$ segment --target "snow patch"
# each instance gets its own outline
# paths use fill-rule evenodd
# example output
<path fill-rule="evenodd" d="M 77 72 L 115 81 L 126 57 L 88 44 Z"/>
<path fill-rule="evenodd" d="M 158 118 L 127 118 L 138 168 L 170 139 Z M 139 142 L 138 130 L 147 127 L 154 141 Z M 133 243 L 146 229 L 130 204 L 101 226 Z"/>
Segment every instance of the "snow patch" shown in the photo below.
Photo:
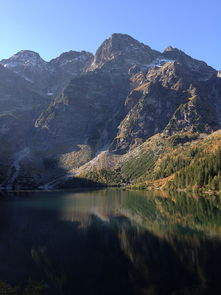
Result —
<path fill-rule="evenodd" d="M 30 79 L 26 77 L 24 77 L 25 80 L 32 83 L 34 82 Z"/>
<path fill-rule="evenodd" d="M 160 59 L 158 58 L 154 60 L 151 64 L 148 64 L 144 65 L 148 68 L 159 67 L 161 67 L 165 64 L 169 62 L 173 62 L 176 60 L 166 59 Z"/>

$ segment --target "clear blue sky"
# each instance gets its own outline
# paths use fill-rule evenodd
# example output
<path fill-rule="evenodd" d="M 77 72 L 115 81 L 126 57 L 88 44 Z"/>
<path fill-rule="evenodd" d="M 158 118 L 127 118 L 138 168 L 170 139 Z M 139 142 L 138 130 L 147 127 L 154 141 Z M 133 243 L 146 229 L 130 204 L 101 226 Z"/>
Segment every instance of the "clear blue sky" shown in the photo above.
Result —
<path fill-rule="evenodd" d="M 155 49 L 162 51 L 166 47 L 170 45 L 181 49 L 195 58 L 201 59 L 217 69 L 221 69 L 221 0 L 112 0 L 108 1 L 102 0 L 0 0 L 0 59 L 7 58 L 22 49 L 28 49 L 36 51 L 46 60 L 50 60 L 65 51 L 74 50 L 86 50 L 94 53 L 101 42 L 113 33 L 126 33 Z"/>

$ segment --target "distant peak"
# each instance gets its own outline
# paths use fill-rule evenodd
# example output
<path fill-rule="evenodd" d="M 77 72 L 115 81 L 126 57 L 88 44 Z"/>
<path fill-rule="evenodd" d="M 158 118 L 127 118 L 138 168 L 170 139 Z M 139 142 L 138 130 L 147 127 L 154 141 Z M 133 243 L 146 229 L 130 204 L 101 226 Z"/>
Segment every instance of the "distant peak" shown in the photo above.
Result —
<path fill-rule="evenodd" d="M 8 59 L 2 60 L 1 62 L 5 67 L 10 68 L 14 68 L 19 66 L 32 67 L 38 68 L 41 67 L 45 66 L 46 62 L 40 57 L 39 53 L 29 50 L 21 50 Z"/>
<path fill-rule="evenodd" d="M 40 56 L 39 53 L 36 52 L 31 50 L 22 50 L 16 53 L 17 54 L 25 54 L 38 55 Z"/>
<path fill-rule="evenodd" d="M 187 54 L 183 51 L 178 49 L 171 46 L 169 46 L 164 50 L 163 55 L 164 57 L 169 59 L 173 59 L 185 66 L 190 70 L 193 72 L 198 72 L 198 74 L 203 76 L 202 79 L 206 79 L 212 75 L 213 75 L 215 70 L 211 67 L 210 67 L 204 62 L 193 58 Z"/>
<path fill-rule="evenodd" d="M 109 43 L 113 46 L 117 45 L 118 50 L 119 49 L 123 49 L 129 45 L 135 45 L 135 44 L 140 46 L 144 44 L 135 39 L 129 35 L 127 34 L 117 33 L 113 33 L 110 37 L 103 42 L 103 44 L 105 44 Z M 150 47 L 146 45 L 144 45 L 147 47 Z"/>
<path fill-rule="evenodd" d="M 39 58 L 41 58 L 39 54 L 40 53 L 34 52 L 36 51 L 26 50 L 22 50 L 18 52 L 12 56 L 12 58 L 15 57 L 23 56 L 26 57 L 33 57 L 41 59 Z"/>
<path fill-rule="evenodd" d="M 88 71 L 95 70 L 95 69 L 103 67 L 104 65 L 108 67 L 108 62 L 112 61 L 116 62 L 114 69 L 119 69 L 123 63 L 126 70 L 132 65 L 137 64 L 150 64 L 155 58 L 159 57 L 160 53 L 152 49 L 148 46 L 130 36 L 126 34 L 118 33 L 113 33 L 110 37 L 103 42 L 97 50 L 93 61 L 91 65 L 89 66 Z"/>
<path fill-rule="evenodd" d="M 134 38 L 127 34 L 117 33 L 113 33 L 110 37 L 110 39 L 123 39 L 132 40 L 136 40 Z"/>
<path fill-rule="evenodd" d="M 66 52 L 65 52 L 59 55 L 58 58 L 65 58 L 70 59 L 74 58 L 78 56 L 85 55 L 92 55 L 92 53 L 84 51 L 75 51 L 71 50 Z"/>
<path fill-rule="evenodd" d="M 174 49 L 171 45 L 169 46 L 166 48 L 165 48 L 164 52 L 171 51 Z"/>
<path fill-rule="evenodd" d="M 73 62 L 76 63 L 76 62 L 83 63 L 90 63 L 94 57 L 92 53 L 84 51 L 80 51 L 80 52 L 70 50 L 72 51 L 65 52 L 61 54 L 57 57 L 51 60 L 50 60 L 49 64 L 52 65 L 54 64 L 55 65 L 63 67 L 65 66 L 66 67 L 69 63 L 70 67 Z"/>
<path fill-rule="evenodd" d="M 173 51 L 179 52 L 180 50 L 176 48 L 175 48 L 170 45 L 171 46 L 169 46 L 166 48 L 165 48 L 164 52 L 175 52 Z"/>
<path fill-rule="evenodd" d="M 114 53 L 117 53 L 125 51 L 129 52 L 131 50 L 135 50 L 139 48 L 141 48 L 147 50 L 151 50 L 151 48 L 149 46 L 145 45 L 132 37 L 126 34 L 118 33 L 113 33 L 109 38 L 104 41 L 98 49 L 96 53 L 97 56 L 101 54 L 101 53 L 105 53 L 107 55 Z"/>
<path fill-rule="evenodd" d="M 181 50 L 177 48 L 175 48 L 171 46 L 167 47 L 163 52 L 163 55 L 168 57 L 175 58 L 182 58 L 180 57 L 184 58 L 182 57 L 192 58 L 186 54 L 186 53 Z"/>

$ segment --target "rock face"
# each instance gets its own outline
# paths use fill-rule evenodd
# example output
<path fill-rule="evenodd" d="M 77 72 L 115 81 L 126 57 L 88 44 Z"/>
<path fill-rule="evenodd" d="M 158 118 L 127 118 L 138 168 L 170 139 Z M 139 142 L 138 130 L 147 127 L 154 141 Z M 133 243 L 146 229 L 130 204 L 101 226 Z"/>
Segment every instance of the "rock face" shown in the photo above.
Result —
<path fill-rule="evenodd" d="M 104 41 L 98 49 L 95 56 L 85 51 L 79 52 L 72 51 L 64 53 L 49 62 L 45 62 L 37 53 L 30 51 L 21 51 L 10 58 L 0 61 L 0 103 L 2 107 L 0 133 L 2 139 L 7 137 L 7 157 L 5 157 L 6 149 L 0 149 L 1 157 L 5 159 L 2 175 L 15 171 L 12 185 L 19 184 L 24 185 L 28 176 L 35 185 L 43 185 L 76 170 L 82 166 L 81 172 L 95 165 L 100 153 L 105 160 L 106 168 L 110 162 L 104 151 L 110 154 L 115 154 L 115 159 L 130 153 L 153 135 L 161 132 L 163 137 L 187 132 L 210 133 L 221 128 L 221 83 L 220 74 L 204 62 L 196 60 L 177 49 L 170 46 L 162 53 L 152 49 L 127 35 L 121 34 L 114 34 Z M 11 138 L 9 134 L 13 128 L 17 131 Z M 14 142 L 19 143 L 16 148 Z"/>
<path fill-rule="evenodd" d="M 48 90 L 55 94 L 59 94 L 62 89 L 67 86 L 72 79 L 77 77 L 84 73 L 88 65 L 92 62 L 93 56 L 94 55 L 90 53 L 85 51 L 78 52 L 74 51 L 70 51 L 62 54 L 58 57 L 56 58 L 51 60 L 48 64 L 49 71 L 50 75 L 50 81 Z"/>
<path fill-rule="evenodd" d="M 130 106 L 133 106 L 119 125 L 119 131 L 111 147 L 111 151 L 116 152 L 125 153 L 131 147 L 135 147 L 151 136 L 164 130 L 170 135 L 176 132 L 196 131 L 201 132 L 211 132 L 221 127 L 216 113 L 216 107 L 220 104 L 219 100 L 220 94 L 216 93 L 212 99 L 216 101 L 216 105 L 211 106 L 208 102 L 208 98 L 211 96 L 214 83 L 216 84 L 215 71 L 208 67 L 202 74 L 200 65 L 199 67 L 195 66 L 202 63 L 194 60 L 190 63 L 196 65 L 190 68 L 190 65 L 180 61 L 167 62 L 162 66 L 149 69 L 141 85 L 133 90 L 127 98 L 126 103 L 130 102 Z M 200 81 L 204 76 L 209 77 L 207 81 Z M 187 57 L 188 61 L 191 58 Z"/>
<path fill-rule="evenodd" d="M 0 150 L 1 171 L 6 175 L 14 154 L 15 154 L 29 144 L 32 132 L 32 127 L 40 112 L 46 107 L 49 102 L 48 97 L 40 95 L 32 83 L 1 65 L 0 66 L 0 143 L 1 141 Z"/>
<path fill-rule="evenodd" d="M 129 80 L 127 76 L 116 77 L 107 72 L 98 71 L 94 73 L 88 73 L 72 80 L 68 87 L 64 90 L 62 94 L 51 103 L 46 111 L 43 112 L 37 120 L 35 126 L 39 129 L 48 130 L 48 136 L 53 139 L 58 143 L 63 142 L 63 143 L 68 142 L 73 145 L 80 144 L 89 144 L 96 147 L 101 140 L 102 134 L 106 128 L 107 124 L 123 105 L 125 97 L 129 90 Z"/>

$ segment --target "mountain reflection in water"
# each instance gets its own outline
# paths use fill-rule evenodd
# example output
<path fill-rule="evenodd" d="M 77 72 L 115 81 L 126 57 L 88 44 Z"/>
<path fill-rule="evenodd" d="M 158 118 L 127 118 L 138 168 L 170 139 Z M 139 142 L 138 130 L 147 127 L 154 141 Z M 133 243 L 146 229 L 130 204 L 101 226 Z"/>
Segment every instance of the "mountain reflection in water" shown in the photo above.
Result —
<path fill-rule="evenodd" d="M 170 195 L 157 193 L 125 191 L 118 189 L 108 189 L 84 192 L 48 192 L 9 194 L 2 196 L 0 208 L 0 280 L 8 283 L 13 286 L 20 286 L 20 292 L 29 279 L 42 283 L 43 287 L 42 294 L 149 294 L 221 294 L 220 280 L 221 254 L 221 200 L 217 197 L 211 196 L 207 197 L 191 196 L 183 193 Z"/>

